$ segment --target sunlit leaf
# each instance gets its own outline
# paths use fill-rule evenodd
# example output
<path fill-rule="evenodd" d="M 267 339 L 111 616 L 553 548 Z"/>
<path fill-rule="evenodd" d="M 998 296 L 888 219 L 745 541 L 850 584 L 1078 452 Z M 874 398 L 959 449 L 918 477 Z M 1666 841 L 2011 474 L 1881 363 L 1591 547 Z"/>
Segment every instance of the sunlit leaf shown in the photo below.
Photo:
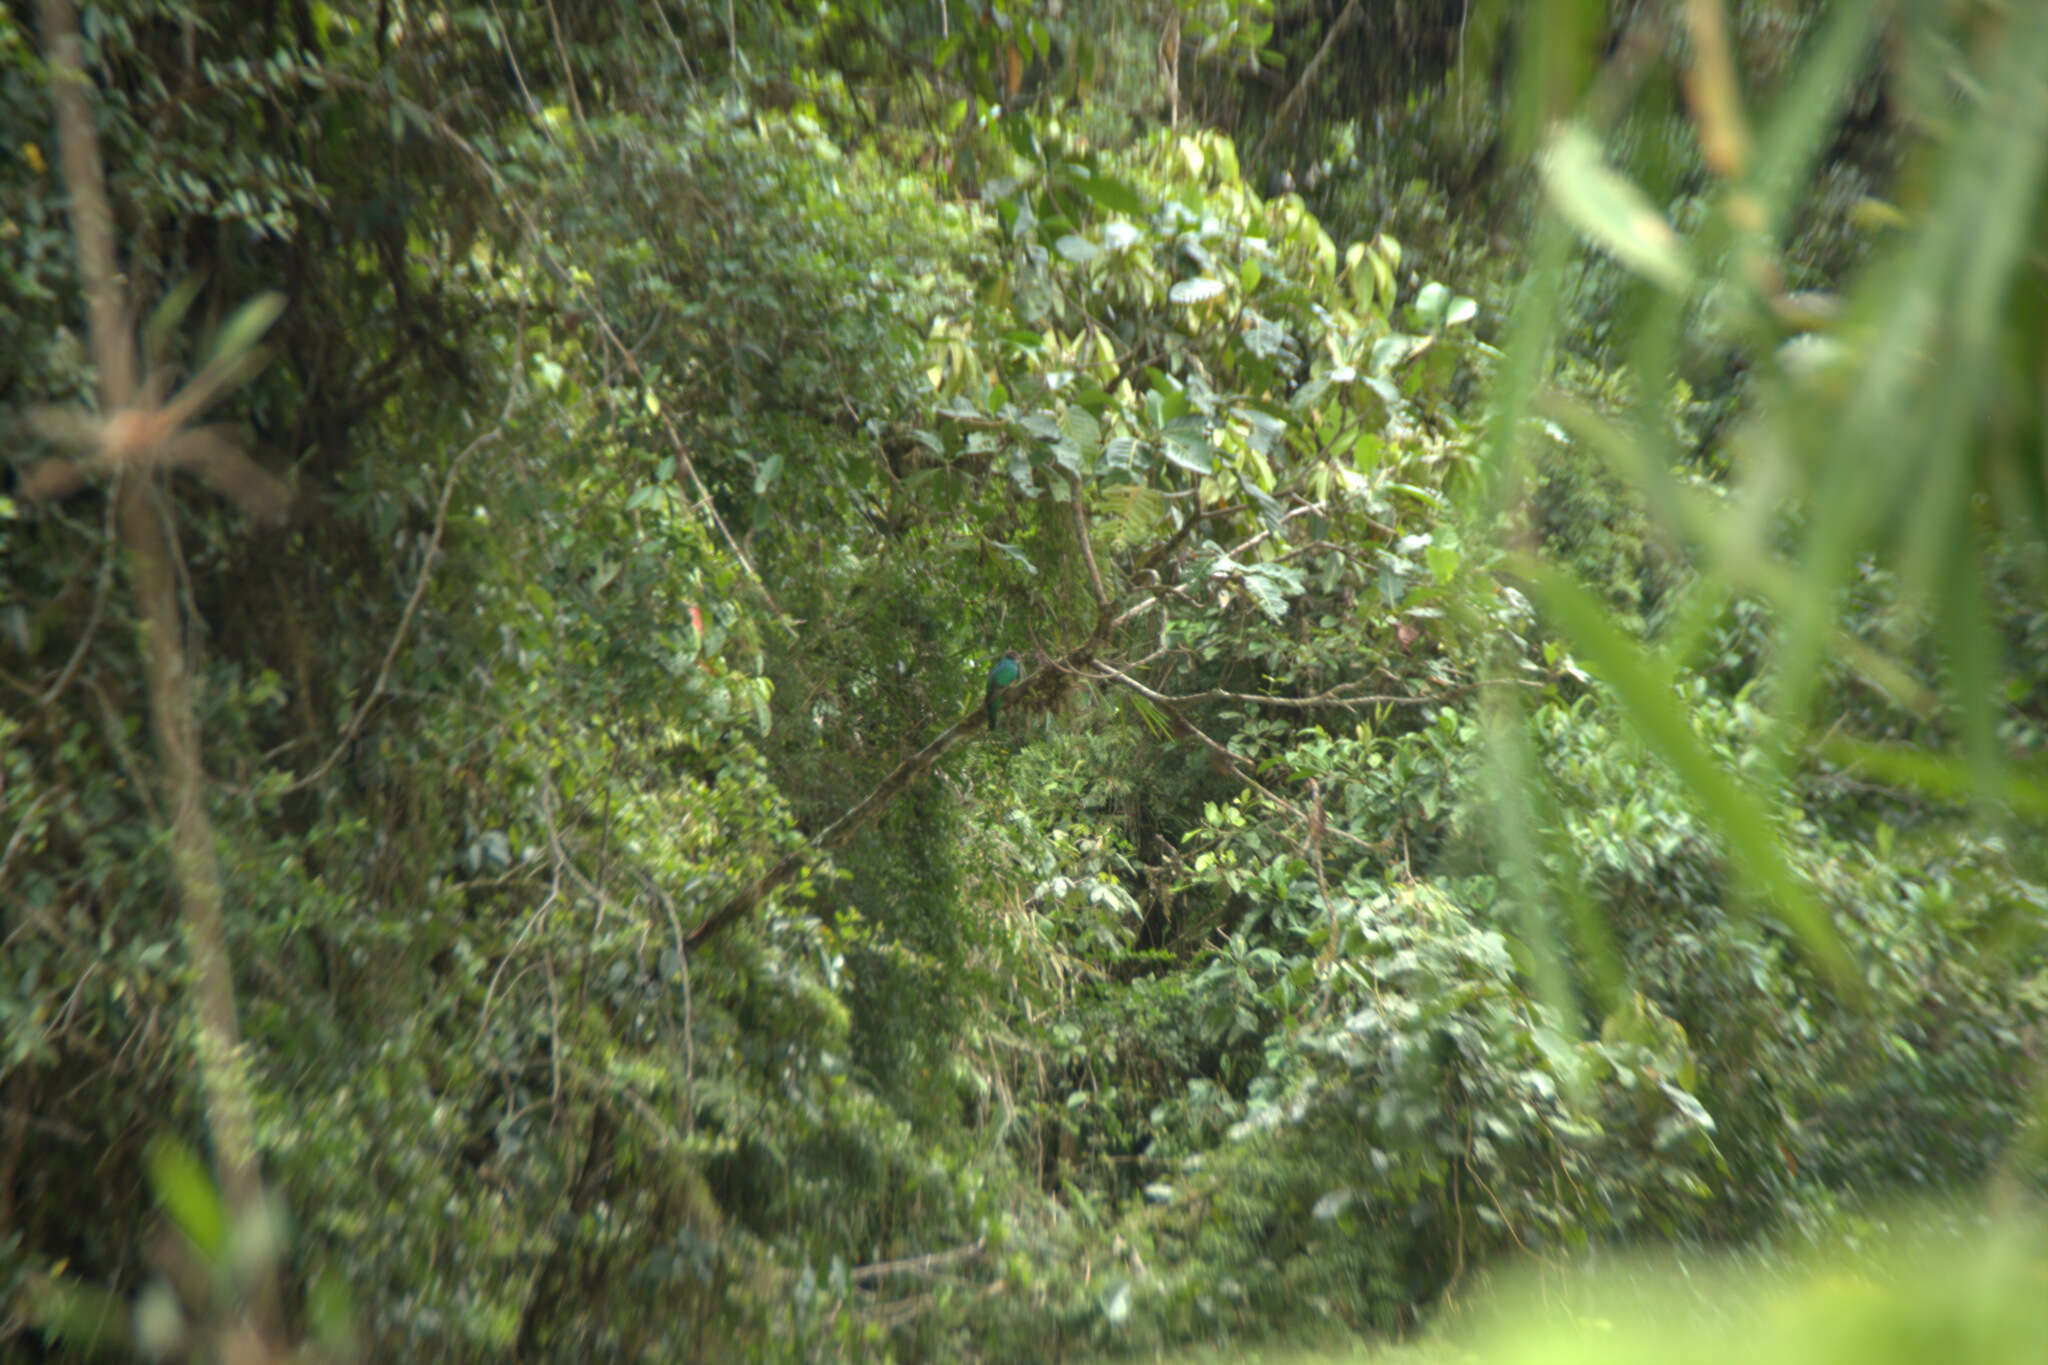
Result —
<path fill-rule="evenodd" d="M 251 349 L 282 313 L 286 305 L 285 295 L 275 292 L 260 293 L 245 303 L 221 329 L 208 364 L 229 363 Z"/>
<path fill-rule="evenodd" d="M 1169 462 L 1192 472 L 1206 475 L 1214 471 L 1214 452 L 1208 440 L 1206 419 L 1192 414 L 1172 420 L 1164 429 L 1161 452 Z"/>
<path fill-rule="evenodd" d="M 227 1213 L 210 1174 L 191 1149 L 174 1139 L 160 1138 L 151 1143 L 146 1153 L 151 1185 L 169 1217 L 202 1255 L 217 1261 L 226 1251 L 228 1230 Z"/>
<path fill-rule="evenodd" d="M 1133 217 L 1144 217 L 1150 210 L 1141 195 L 1130 185 L 1106 175 L 1094 174 L 1076 177 L 1073 181 L 1075 188 L 1104 208 Z"/>
<path fill-rule="evenodd" d="M 1582 124 L 1570 121 L 1557 127 L 1538 164 L 1545 191 L 1558 211 L 1580 231 L 1630 269 L 1668 289 L 1681 292 L 1690 285 L 1694 271 L 1683 244 L 1641 190 L 1609 166 L 1593 133 Z"/>
<path fill-rule="evenodd" d="M 1100 254 L 1100 248 L 1087 238 L 1072 234 L 1059 237 L 1054 247 L 1064 258 L 1076 264 L 1084 265 L 1093 260 Z"/>

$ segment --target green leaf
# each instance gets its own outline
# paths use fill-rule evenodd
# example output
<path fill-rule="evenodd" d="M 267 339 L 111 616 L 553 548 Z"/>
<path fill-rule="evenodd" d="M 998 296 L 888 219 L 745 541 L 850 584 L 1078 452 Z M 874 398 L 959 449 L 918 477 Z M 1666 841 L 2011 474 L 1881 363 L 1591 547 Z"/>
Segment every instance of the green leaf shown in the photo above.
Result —
<path fill-rule="evenodd" d="M 992 547 L 1023 568 L 1026 572 L 1035 576 L 1038 572 L 1038 568 L 1021 548 L 1013 544 L 990 540 Z"/>
<path fill-rule="evenodd" d="M 19 1303 L 24 1317 L 52 1342 L 103 1352 L 126 1351 L 129 1346 L 130 1312 L 123 1298 L 101 1288 L 63 1276 L 24 1276 Z"/>
<path fill-rule="evenodd" d="M 1276 622 L 1284 619 L 1288 610 L 1288 599 L 1300 595 L 1306 589 L 1302 573 L 1290 566 L 1271 564 L 1260 564 L 1246 568 L 1243 573 L 1243 583 L 1263 613 Z"/>
<path fill-rule="evenodd" d="M 1196 414 L 1189 414 L 1175 419 L 1166 426 L 1160 446 L 1161 452 L 1170 463 L 1195 473 L 1206 475 L 1214 472 L 1214 453 L 1207 438 L 1205 419 Z"/>
<path fill-rule="evenodd" d="M 1837 736 L 1828 740 L 1821 751 L 1843 767 L 1896 786 L 1913 788 L 1928 796 L 1940 799 L 1962 800 L 1985 794 L 1984 775 L 1970 759 L 1930 753 L 1922 749 L 1875 743 Z M 2048 819 L 2048 771 L 2032 776 L 2008 771 L 1998 775 L 1989 794 L 2029 820 Z M 1889 826 L 1879 825 L 1879 836 L 1890 836 Z"/>
<path fill-rule="evenodd" d="M 1393 334 L 1379 338 L 1373 343 L 1368 360 L 1369 371 L 1376 376 L 1384 376 L 1411 357 L 1427 343 L 1427 339 L 1398 334 Z"/>
<path fill-rule="evenodd" d="M 1101 254 L 1101 250 L 1095 243 L 1084 237 L 1072 234 L 1068 234 L 1059 238 L 1054 247 L 1064 258 L 1077 265 L 1086 265 Z"/>
<path fill-rule="evenodd" d="M 1639 188 L 1607 165 L 1596 137 L 1582 123 L 1564 123 L 1553 135 L 1538 164 L 1545 191 L 1562 216 L 1628 268 L 1670 290 L 1683 290 L 1690 285 L 1694 271 L 1682 242 Z"/>
<path fill-rule="evenodd" d="M 1412 306 L 1413 310 L 1424 329 L 1434 330 L 1442 326 L 1444 317 L 1452 298 L 1452 292 L 1440 282 L 1429 281 L 1419 292 Z"/>
<path fill-rule="evenodd" d="M 1724 841 L 1737 874 L 1799 936 L 1814 959 L 1843 986 L 1852 986 L 1858 978 L 1826 915 L 1792 868 L 1763 801 L 1723 767 L 1694 729 L 1676 691 L 1675 680 L 1663 658 L 1636 645 L 1611 623 L 1604 608 L 1565 574 L 1548 566 L 1530 565 L 1527 572 L 1536 597 L 1558 629 L 1570 639 L 1579 660 L 1606 683 L 1647 745 L 1680 777 L 1703 818 Z"/>
<path fill-rule="evenodd" d="M 199 276 L 187 276 L 171 289 L 153 312 L 145 330 L 152 343 L 158 343 L 170 335 L 182 321 L 199 292 L 203 281 Z"/>
<path fill-rule="evenodd" d="M 1143 197 L 1132 187 L 1121 181 L 1105 175 L 1076 176 L 1073 182 L 1075 188 L 1104 208 L 1133 217 L 1145 217 L 1150 211 Z"/>
<path fill-rule="evenodd" d="M 1061 433 L 1084 455 L 1092 455 L 1101 449 L 1101 429 L 1099 421 L 1084 408 L 1077 405 L 1069 407 L 1060 417 Z"/>
<path fill-rule="evenodd" d="M 285 295 L 277 292 L 266 292 L 256 296 L 243 305 L 221 330 L 208 363 L 232 362 L 251 349 L 282 313 L 286 305 Z"/>
<path fill-rule="evenodd" d="M 1425 550 L 1425 558 L 1433 579 L 1440 585 L 1449 583 L 1456 573 L 1460 563 L 1460 554 L 1456 548 L 1431 543 Z"/>
<path fill-rule="evenodd" d="M 150 1144 L 145 1155 L 150 1182 L 167 1215 L 201 1254 L 217 1262 L 226 1251 L 228 1223 L 226 1212 L 210 1174 L 190 1148 L 175 1139 L 159 1138 Z"/>

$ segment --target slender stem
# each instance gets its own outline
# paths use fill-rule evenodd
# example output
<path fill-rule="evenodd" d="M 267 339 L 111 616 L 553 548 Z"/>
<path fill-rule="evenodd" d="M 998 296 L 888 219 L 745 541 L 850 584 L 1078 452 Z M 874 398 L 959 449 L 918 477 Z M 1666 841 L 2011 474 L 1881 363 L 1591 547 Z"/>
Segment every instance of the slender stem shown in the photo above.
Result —
<path fill-rule="evenodd" d="M 173 875 L 192 972 L 200 1076 L 220 1187 L 237 1219 L 259 1215 L 262 1204 L 252 1100 L 240 1064 L 240 1043 L 230 958 L 223 922 L 223 885 L 214 832 L 206 806 L 199 731 L 177 597 L 177 570 L 157 478 L 145 462 L 115 480 L 116 520 L 139 610 L 151 721 L 171 817 Z M 82 61 L 82 45 L 71 0 L 41 0 L 42 29 L 50 56 L 51 94 L 58 118 L 60 150 L 104 414 L 109 417 L 138 400 L 137 358 L 114 247 L 113 221 Z M 261 1326 L 274 1332 L 277 1318 L 274 1281 L 264 1275 L 252 1295 Z"/>

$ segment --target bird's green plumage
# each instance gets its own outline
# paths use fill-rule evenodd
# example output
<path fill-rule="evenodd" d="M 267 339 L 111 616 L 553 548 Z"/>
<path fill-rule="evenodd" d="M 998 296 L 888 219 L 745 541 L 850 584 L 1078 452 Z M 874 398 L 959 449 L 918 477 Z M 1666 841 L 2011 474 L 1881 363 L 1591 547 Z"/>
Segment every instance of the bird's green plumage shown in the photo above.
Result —
<path fill-rule="evenodd" d="M 985 707 L 988 725 L 992 729 L 996 725 L 998 692 L 1015 684 L 1022 675 L 1021 663 L 1015 651 L 1007 651 L 997 660 L 989 673 L 985 698 Z"/>

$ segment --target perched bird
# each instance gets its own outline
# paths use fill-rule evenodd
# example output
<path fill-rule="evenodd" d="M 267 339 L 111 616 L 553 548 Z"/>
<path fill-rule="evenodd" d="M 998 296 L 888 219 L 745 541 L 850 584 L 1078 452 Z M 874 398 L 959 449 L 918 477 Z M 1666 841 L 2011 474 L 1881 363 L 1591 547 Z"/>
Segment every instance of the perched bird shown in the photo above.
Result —
<path fill-rule="evenodd" d="M 1022 677 L 1021 663 L 1016 652 L 1012 650 L 1004 653 L 995 663 L 989 673 L 985 698 L 985 706 L 988 725 L 992 730 L 996 724 L 998 692 L 1013 685 Z"/>

